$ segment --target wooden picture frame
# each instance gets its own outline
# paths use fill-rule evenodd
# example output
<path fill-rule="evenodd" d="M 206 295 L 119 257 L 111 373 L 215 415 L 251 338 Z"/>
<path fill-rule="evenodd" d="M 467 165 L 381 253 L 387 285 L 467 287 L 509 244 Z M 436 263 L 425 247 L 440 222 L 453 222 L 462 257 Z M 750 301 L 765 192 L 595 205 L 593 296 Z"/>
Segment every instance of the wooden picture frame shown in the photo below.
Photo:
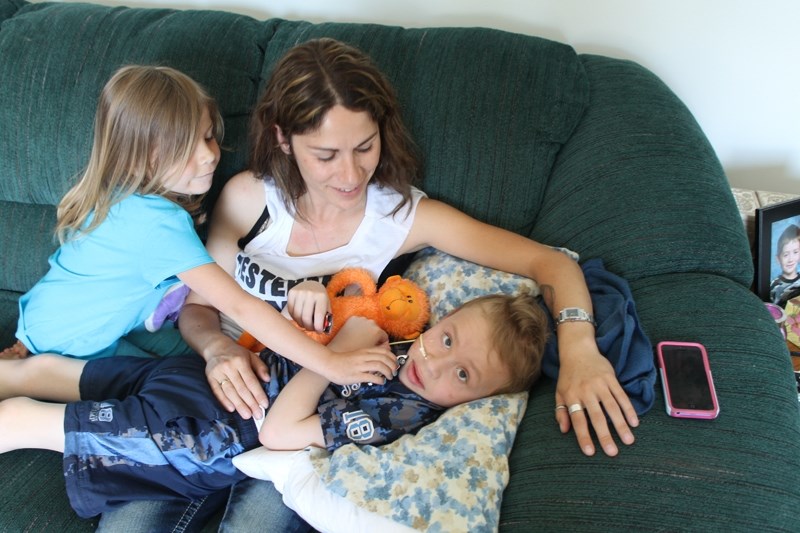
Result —
<path fill-rule="evenodd" d="M 779 242 L 796 234 L 798 239 L 798 246 L 800 246 L 800 199 L 793 199 L 788 201 L 761 208 L 756 209 L 755 220 L 755 271 L 754 288 L 756 293 L 763 301 L 775 303 L 784 307 L 787 298 L 771 297 L 771 283 L 782 275 L 782 267 L 778 259 L 779 249 Z M 798 258 L 795 271 L 800 267 L 800 258 Z M 794 295 L 800 295 L 799 287 Z"/>

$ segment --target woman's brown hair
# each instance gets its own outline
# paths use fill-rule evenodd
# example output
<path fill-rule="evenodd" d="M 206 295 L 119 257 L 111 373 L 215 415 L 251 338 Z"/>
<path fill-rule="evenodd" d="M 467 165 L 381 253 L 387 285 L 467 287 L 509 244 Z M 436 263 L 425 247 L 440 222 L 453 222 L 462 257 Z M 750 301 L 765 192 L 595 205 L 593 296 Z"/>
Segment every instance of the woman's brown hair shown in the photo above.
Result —
<path fill-rule="evenodd" d="M 340 105 L 351 111 L 366 111 L 378 126 L 381 140 L 380 160 L 372 179 L 375 183 L 398 191 L 403 197 L 395 212 L 408 203 L 412 185 L 418 176 L 420 165 L 416 147 L 401 119 L 399 102 L 392 86 L 367 55 L 355 48 L 330 38 L 323 38 L 305 42 L 289 50 L 277 64 L 254 113 L 251 128 L 252 144 L 250 162 L 251 171 L 263 179 L 273 179 L 283 194 L 287 207 L 296 208 L 296 202 L 306 191 L 305 182 L 292 155 L 282 152 L 276 133 L 276 126 L 288 140 L 294 135 L 312 132 L 319 128 L 328 111 L 336 105 Z"/>

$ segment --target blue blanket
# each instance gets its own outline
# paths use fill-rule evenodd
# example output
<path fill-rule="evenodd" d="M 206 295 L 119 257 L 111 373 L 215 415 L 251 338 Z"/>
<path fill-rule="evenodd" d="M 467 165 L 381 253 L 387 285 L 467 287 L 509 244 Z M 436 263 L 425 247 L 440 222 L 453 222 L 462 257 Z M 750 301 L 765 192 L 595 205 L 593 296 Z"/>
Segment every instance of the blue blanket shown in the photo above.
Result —
<path fill-rule="evenodd" d="M 656 375 L 653 349 L 649 339 L 641 327 L 629 286 L 624 279 L 606 270 L 601 259 L 593 259 L 585 262 L 582 268 L 591 297 L 596 325 L 596 339 L 598 347 L 611 363 L 619 381 L 629 397 L 637 413 L 641 415 L 647 412 L 654 404 L 654 386 Z M 554 333 L 546 345 L 543 362 L 543 374 L 555 380 L 558 376 L 559 366 L 557 339 Z M 555 328 L 551 318 L 551 328 L 555 333 Z"/>

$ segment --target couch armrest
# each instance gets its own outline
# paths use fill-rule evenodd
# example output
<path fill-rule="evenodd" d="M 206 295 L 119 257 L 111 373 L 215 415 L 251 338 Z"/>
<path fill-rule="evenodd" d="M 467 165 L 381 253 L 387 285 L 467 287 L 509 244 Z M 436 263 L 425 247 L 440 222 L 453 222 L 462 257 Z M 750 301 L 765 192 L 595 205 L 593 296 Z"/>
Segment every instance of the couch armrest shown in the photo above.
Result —
<path fill-rule="evenodd" d="M 639 316 L 652 344 L 665 340 L 699 341 L 707 347 L 721 409 L 719 418 L 712 421 L 683 420 L 666 416 L 661 389 L 657 383 L 655 405 L 634 431 L 636 444 L 621 449 L 618 457 L 582 457 L 573 434 L 560 435 L 553 414 L 555 384 L 547 380 L 534 389 L 510 459 L 512 475 L 502 503 L 501 526 L 502 531 L 553 530 L 588 531 L 685 530 L 715 531 L 792 530 L 795 526 L 794 512 L 800 493 L 800 421 L 792 371 L 785 343 L 761 301 L 749 290 L 753 269 L 744 228 L 724 173 L 706 138 L 686 107 L 657 77 L 635 63 L 596 56 L 581 56 L 590 82 L 590 105 L 573 135 L 559 153 L 532 236 L 544 242 L 566 246 L 580 253 L 583 260 L 601 256 L 608 269 L 629 279 Z"/>

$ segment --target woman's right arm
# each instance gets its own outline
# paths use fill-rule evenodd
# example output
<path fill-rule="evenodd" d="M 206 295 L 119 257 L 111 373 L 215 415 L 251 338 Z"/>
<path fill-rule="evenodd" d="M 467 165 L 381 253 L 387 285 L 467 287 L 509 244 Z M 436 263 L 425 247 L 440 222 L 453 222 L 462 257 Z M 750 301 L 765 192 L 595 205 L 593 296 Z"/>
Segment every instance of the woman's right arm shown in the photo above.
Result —
<path fill-rule="evenodd" d="M 260 412 L 260 408 L 268 406 L 267 398 L 260 382 L 269 380 L 269 372 L 264 364 L 256 354 L 241 346 L 221 331 L 218 311 L 211 306 L 194 303 L 188 298 L 180 316 L 179 325 L 181 333 L 189 345 L 193 349 L 206 360 L 206 371 L 212 390 L 217 398 L 228 411 L 237 410 L 243 419 Z M 238 375 L 244 385 L 239 393 L 233 386 L 230 394 L 226 393 L 222 383 L 210 378 L 211 375 Z M 190 298 L 195 300 L 202 299 L 193 292 Z"/>
<path fill-rule="evenodd" d="M 235 280 L 214 263 L 208 263 L 191 269 L 179 274 L 179 278 L 213 306 L 230 317 L 258 340 L 282 355 L 338 384 L 347 384 L 374 381 L 376 374 L 392 379 L 396 363 L 391 351 L 384 347 L 373 347 L 336 355 L 328 348 L 314 341 L 267 303 L 244 291 Z M 261 387 L 254 375 L 248 361 L 243 363 L 241 359 L 201 352 L 207 359 L 206 374 L 210 385 L 215 394 L 226 407 L 233 404 L 242 416 L 250 416 L 255 410 L 248 402 L 249 395 L 257 398 Z M 194 332 L 199 337 L 205 337 L 204 333 Z M 181 325 L 181 331 L 191 326 Z M 256 407 L 260 413 L 259 401 Z"/>
<path fill-rule="evenodd" d="M 182 335 L 191 348 L 207 361 L 206 375 L 240 375 L 245 386 L 242 394 L 231 394 L 231 399 L 214 380 L 208 379 L 219 401 L 229 410 L 235 409 L 245 418 L 254 413 L 260 413 L 260 407 L 267 407 L 267 398 L 259 382 L 269 380 L 267 368 L 256 355 L 240 345 L 221 331 L 219 311 L 194 291 L 188 297 L 180 316 L 179 327 Z M 233 277 L 238 246 L 238 239 L 247 234 L 258 219 L 265 205 L 263 183 L 248 172 L 243 172 L 230 179 L 223 189 L 214 209 L 213 217 L 209 224 L 209 232 L 206 248 L 213 259 L 227 274 Z"/>

